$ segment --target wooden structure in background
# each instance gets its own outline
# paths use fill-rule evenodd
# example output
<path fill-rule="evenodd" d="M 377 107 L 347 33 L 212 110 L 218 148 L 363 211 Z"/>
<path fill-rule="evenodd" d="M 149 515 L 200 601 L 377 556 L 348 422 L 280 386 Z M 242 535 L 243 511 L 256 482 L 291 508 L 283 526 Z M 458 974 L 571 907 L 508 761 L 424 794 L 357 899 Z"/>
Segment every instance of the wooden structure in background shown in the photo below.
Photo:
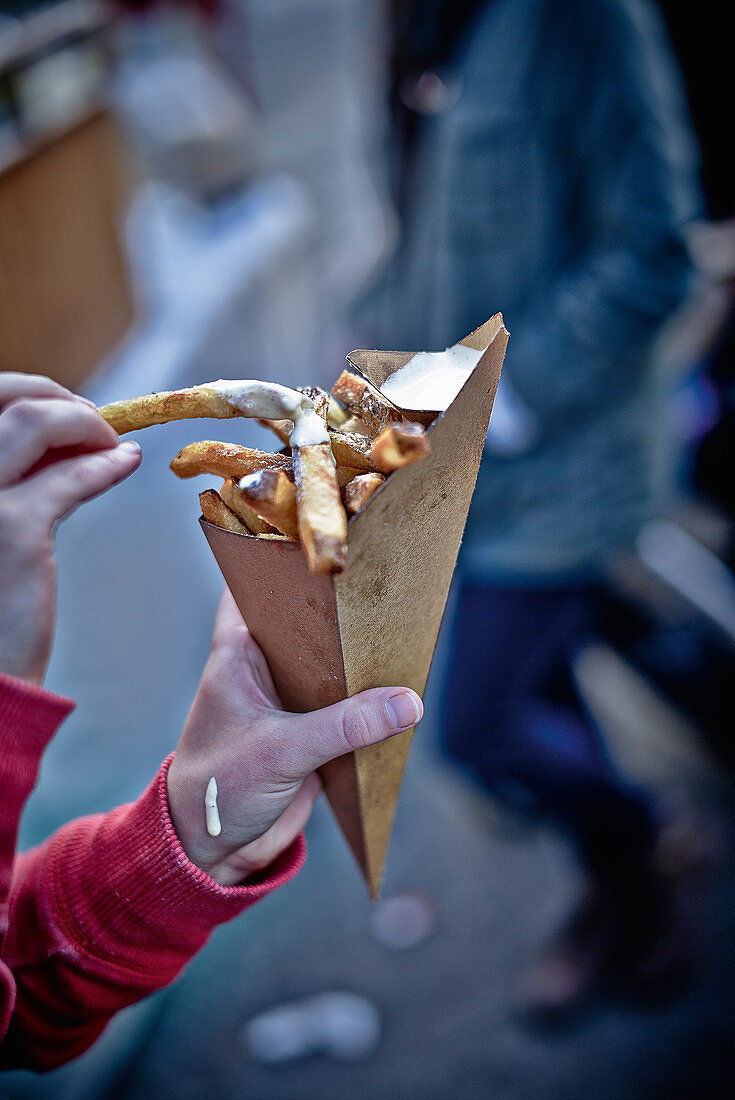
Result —
<path fill-rule="evenodd" d="M 0 370 L 46 373 L 72 388 L 80 385 L 125 334 L 134 312 L 120 235 L 129 188 L 123 147 L 114 122 L 104 105 L 104 88 L 110 60 L 106 37 L 110 12 L 97 0 L 63 0 L 20 19 L 0 24 Z"/>
<path fill-rule="evenodd" d="M 133 317 L 133 304 L 119 238 L 119 228 L 125 204 L 125 168 L 115 124 L 101 111 L 24 156 L 0 174 L 0 369 L 48 374 L 71 388 L 78 386 L 124 335 Z"/>

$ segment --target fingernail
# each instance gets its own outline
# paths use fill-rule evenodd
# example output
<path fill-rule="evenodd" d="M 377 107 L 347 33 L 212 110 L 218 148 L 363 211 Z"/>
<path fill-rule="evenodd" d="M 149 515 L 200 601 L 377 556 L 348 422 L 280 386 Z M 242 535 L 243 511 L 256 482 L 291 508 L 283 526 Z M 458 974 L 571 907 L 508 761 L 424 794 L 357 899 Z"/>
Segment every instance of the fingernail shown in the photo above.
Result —
<path fill-rule="evenodd" d="M 81 396 L 77 395 L 79 400 L 96 410 L 97 406 L 94 401 Z"/>
<path fill-rule="evenodd" d="M 392 696 L 384 705 L 390 722 L 397 731 L 406 729 L 415 724 L 420 719 L 420 712 L 415 699 L 411 694 L 405 692 Z"/>
<path fill-rule="evenodd" d="M 118 449 L 134 454 L 138 454 L 141 452 L 141 448 L 140 444 L 132 440 L 127 440 L 118 444 Z"/>

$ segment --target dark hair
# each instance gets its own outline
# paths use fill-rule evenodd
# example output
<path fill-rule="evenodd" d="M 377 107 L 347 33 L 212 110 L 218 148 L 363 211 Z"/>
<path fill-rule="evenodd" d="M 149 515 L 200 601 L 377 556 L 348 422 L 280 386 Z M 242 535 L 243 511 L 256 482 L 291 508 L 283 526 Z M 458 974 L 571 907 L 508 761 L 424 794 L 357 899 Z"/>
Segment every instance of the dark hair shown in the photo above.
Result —
<path fill-rule="evenodd" d="M 394 198 L 399 212 L 403 211 L 410 189 L 409 180 L 412 158 L 422 117 L 407 92 L 425 72 L 445 73 L 450 69 L 475 19 L 492 0 L 388 0 L 390 19 L 390 78 L 389 99 L 393 133 L 393 184 Z"/>
<path fill-rule="evenodd" d="M 492 0 L 388 0 L 392 33 L 391 66 L 392 93 L 398 93 L 403 82 L 428 70 L 439 71 L 450 67 L 456 52 L 475 18 Z"/>

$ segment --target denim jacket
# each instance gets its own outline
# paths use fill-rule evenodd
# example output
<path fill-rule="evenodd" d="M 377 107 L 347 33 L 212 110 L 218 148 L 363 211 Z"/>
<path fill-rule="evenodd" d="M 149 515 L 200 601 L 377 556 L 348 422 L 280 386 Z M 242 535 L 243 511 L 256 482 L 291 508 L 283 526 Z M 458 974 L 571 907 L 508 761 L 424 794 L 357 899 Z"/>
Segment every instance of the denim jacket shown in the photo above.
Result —
<path fill-rule="evenodd" d="M 651 354 L 655 335 L 686 294 L 690 273 L 681 227 L 699 212 L 696 157 L 677 78 L 657 20 L 642 0 L 495 0 L 484 11 L 457 58 L 448 86 L 455 96 L 444 111 L 424 118 L 414 159 L 410 201 L 399 246 L 360 313 L 360 330 L 374 346 L 441 350 L 501 310 L 511 335 L 503 374 L 535 426 L 529 444 L 518 453 L 485 455 L 465 534 L 461 563 L 471 578 L 489 583 L 554 581 L 595 571 L 614 550 L 629 545 L 653 505 L 655 461 L 663 439 L 664 403 Z"/>

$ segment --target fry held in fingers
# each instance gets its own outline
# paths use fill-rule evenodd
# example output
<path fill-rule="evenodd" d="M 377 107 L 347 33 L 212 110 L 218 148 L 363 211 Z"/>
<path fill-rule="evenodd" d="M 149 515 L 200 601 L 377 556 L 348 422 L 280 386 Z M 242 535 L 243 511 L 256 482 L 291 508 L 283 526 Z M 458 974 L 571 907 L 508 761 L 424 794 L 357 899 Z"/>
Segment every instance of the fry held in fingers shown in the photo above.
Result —
<path fill-rule="evenodd" d="M 208 522 L 223 529 L 239 534 L 251 534 L 248 529 L 227 505 L 217 491 L 212 488 L 199 493 L 199 499 L 203 517 Z"/>
<path fill-rule="evenodd" d="M 156 393 L 109 404 L 99 409 L 100 415 L 120 434 L 171 421 L 198 418 L 229 418 L 239 415 L 227 398 L 205 385 L 180 390 Z"/>
<path fill-rule="evenodd" d="M 171 470 L 179 477 L 183 479 L 194 477 L 203 474 L 211 474 L 236 479 L 259 470 L 270 468 L 288 470 L 292 469 L 292 461 L 290 457 L 217 441 L 203 441 L 188 445 L 179 452 L 170 464 Z"/>
<path fill-rule="evenodd" d="M 99 410 L 100 414 L 119 434 L 173 421 L 196 418 L 218 418 L 249 417 L 271 419 L 291 419 L 295 424 L 313 428 L 315 422 L 321 423 L 309 398 L 300 392 L 278 384 L 251 380 L 220 380 L 180 390 L 155 393 L 106 405 Z"/>

